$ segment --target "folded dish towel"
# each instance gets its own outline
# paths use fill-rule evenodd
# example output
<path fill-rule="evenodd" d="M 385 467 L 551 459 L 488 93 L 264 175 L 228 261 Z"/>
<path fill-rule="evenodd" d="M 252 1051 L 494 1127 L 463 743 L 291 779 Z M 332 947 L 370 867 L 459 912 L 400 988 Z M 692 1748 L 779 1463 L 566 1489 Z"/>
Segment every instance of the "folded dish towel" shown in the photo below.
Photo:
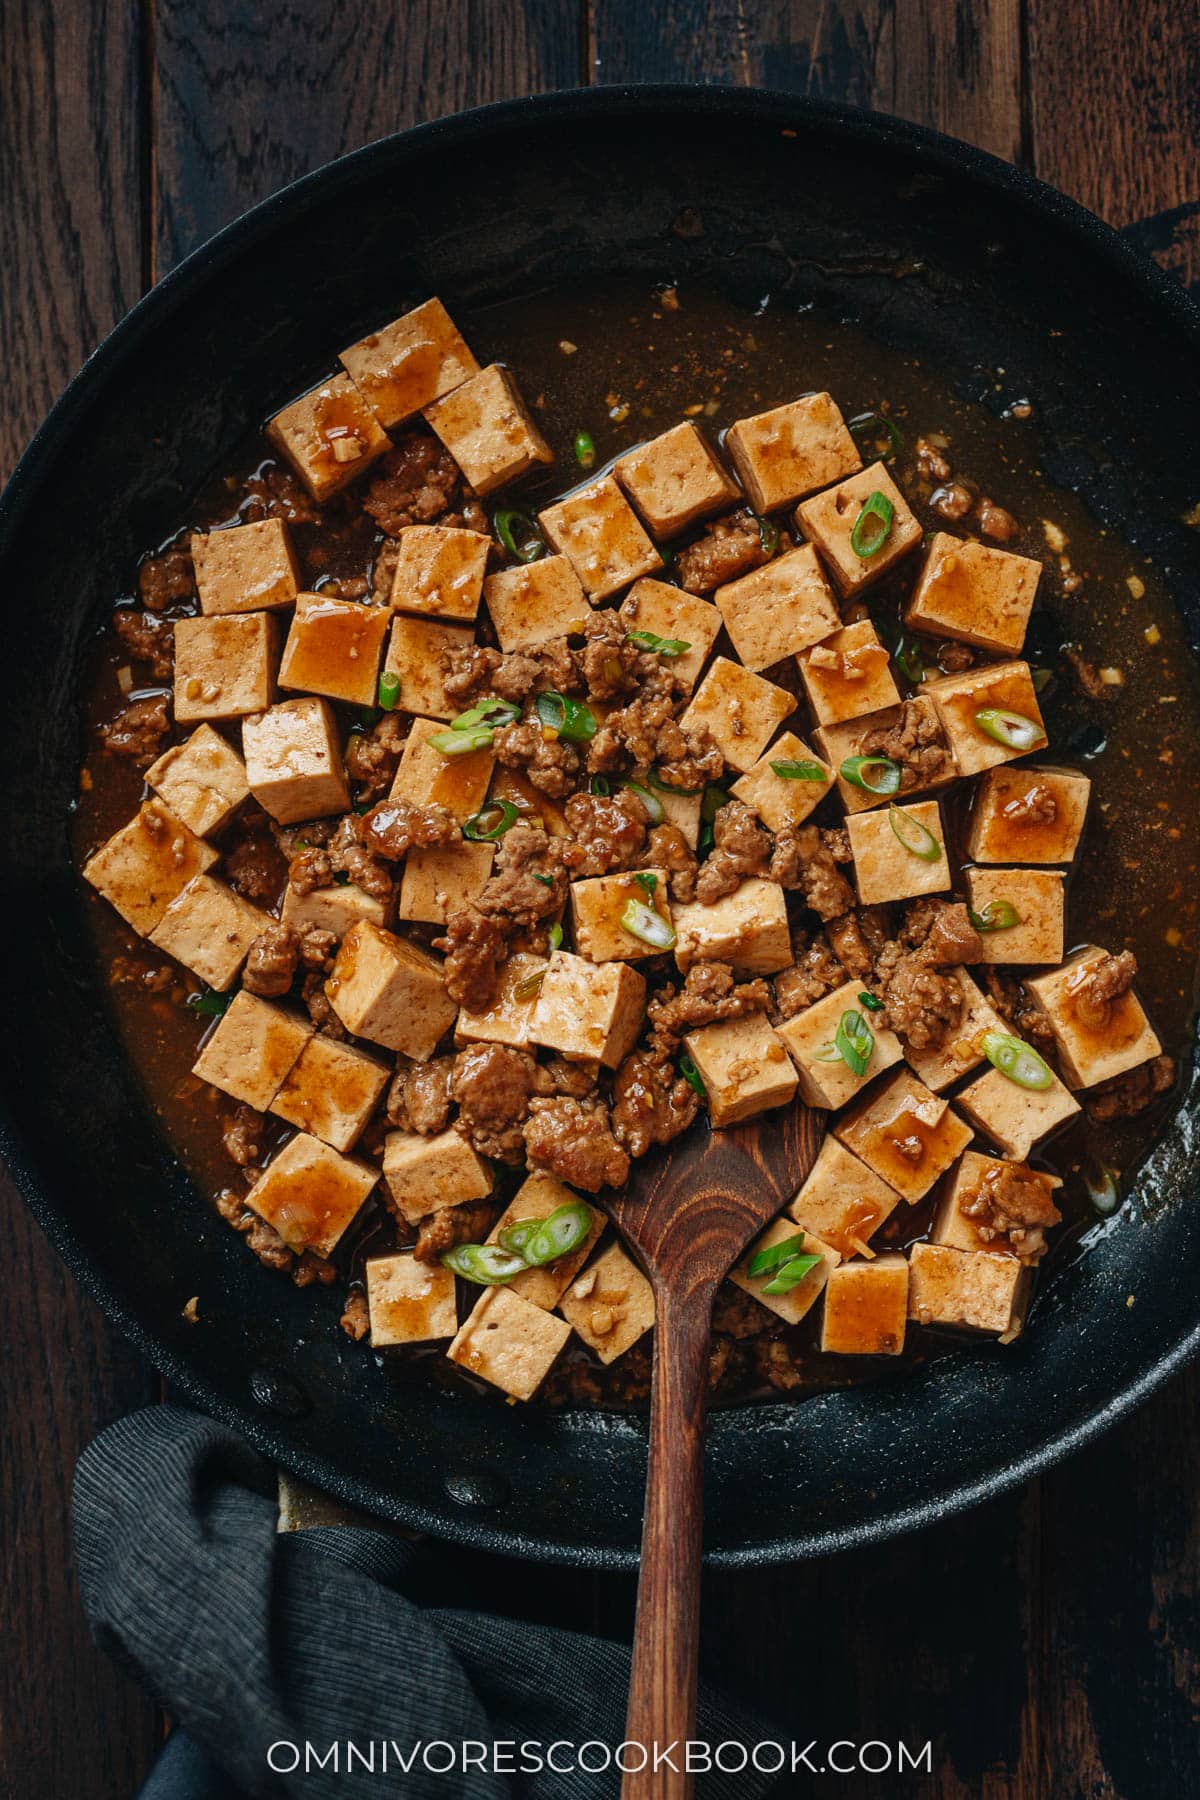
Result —
<path fill-rule="evenodd" d="M 145 1800 L 231 1800 L 244 1796 L 303 1794 L 308 1800 L 401 1794 L 408 1800 L 464 1794 L 482 1800 L 518 1794 L 534 1800 L 600 1800 L 619 1791 L 619 1774 L 599 1769 L 605 1747 L 621 1744 L 629 1649 L 602 1639 L 463 1609 L 453 1552 L 437 1545 L 406 1543 L 376 1528 L 342 1527 L 278 1533 L 275 1471 L 231 1432 L 199 1414 L 165 1405 L 133 1414 L 108 1429 L 80 1459 L 74 1490 L 74 1529 L 83 1600 L 98 1642 L 136 1677 L 180 1725 L 142 1794 Z M 779 1735 L 709 1692 L 702 1694 L 699 1739 L 752 1745 Z M 748 1770 L 701 1776 L 700 1792 L 717 1800 L 753 1800 L 770 1789 L 774 1778 Z M 514 1768 L 442 1768 L 450 1751 L 498 1744 Z M 556 1739 L 568 1747 L 555 1755 L 562 1768 L 516 1773 L 521 1745 L 538 1744 L 543 1755 Z M 348 1755 L 352 1743 L 365 1761 L 374 1749 L 375 1773 Z M 577 1759 L 574 1752 L 589 1739 L 596 1747 Z"/>

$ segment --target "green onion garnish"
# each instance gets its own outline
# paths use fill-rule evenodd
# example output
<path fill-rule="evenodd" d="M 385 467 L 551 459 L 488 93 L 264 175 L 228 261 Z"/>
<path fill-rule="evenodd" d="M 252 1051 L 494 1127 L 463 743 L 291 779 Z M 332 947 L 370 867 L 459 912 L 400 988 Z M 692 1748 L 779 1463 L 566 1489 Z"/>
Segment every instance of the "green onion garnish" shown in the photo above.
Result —
<path fill-rule="evenodd" d="M 715 783 L 708 783 L 704 790 L 701 812 L 702 822 L 711 825 L 718 811 L 731 801 L 731 796 L 724 788 Z"/>
<path fill-rule="evenodd" d="M 755 515 L 759 531 L 760 546 L 765 556 L 769 558 L 774 555 L 779 543 L 779 528 L 772 520 L 760 515 Z"/>
<path fill-rule="evenodd" d="M 460 729 L 453 728 L 431 735 L 428 741 L 432 747 L 447 756 L 462 755 L 490 747 L 493 740 L 493 729 L 487 726 L 477 726 L 472 728 Z"/>
<path fill-rule="evenodd" d="M 899 790 L 902 773 L 901 764 L 888 757 L 876 755 L 870 756 L 856 755 L 845 758 L 840 767 L 840 775 L 846 781 L 870 793 L 880 796 L 892 795 Z"/>
<path fill-rule="evenodd" d="M 986 708 L 975 712 L 974 720 L 979 729 L 995 741 L 1009 748 L 1021 751 L 1031 748 L 1042 740 L 1044 734 L 1037 722 L 1015 712 L 997 708 Z"/>
<path fill-rule="evenodd" d="M 931 863 L 941 860 L 942 850 L 940 843 L 933 833 L 904 809 L 892 804 L 888 809 L 888 818 L 894 835 L 906 850 L 923 861 Z"/>
<path fill-rule="evenodd" d="M 633 880 L 648 896 L 653 903 L 657 892 L 658 878 L 656 873 L 651 871 L 643 871 L 634 874 Z"/>
<path fill-rule="evenodd" d="M 974 929 L 982 934 L 1011 928 L 1019 923 L 1019 916 L 1013 903 L 1005 899 L 996 899 L 986 903 L 981 911 L 977 912 L 968 907 L 968 917 Z"/>
<path fill-rule="evenodd" d="M 680 1058 L 678 1067 L 681 1076 L 701 1099 L 707 1099 L 707 1091 L 704 1081 L 691 1057 L 686 1055 Z"/>
<path fill-rule="evenodd" d="M 781 759 L 771 761 L 770 767 L 776 775 L 785 780 L 825 781 L 827 771 L 822 765 L 814 761 Z"/>
<path fill-rule="evenodd" d="M 463 838 L 476 842 L 495 842 L 504 835 L 519 818 L 519 809 L 507 800 L 493 799 L 462 825 Z"/>
<path fill-rule="evenodd" d="M 592 795 L 606 797 L 610 795 L 611 786 L 607 777 L 601 774 L 591 776 L 589 783 L 589 791 Z"/>
<path fill-rule="evenodd" d="M 553 1262 L 579 1248 L 586 1240 L 592 1228 L 592 1217 L 589 1209 L 581 1200 L 564 1204 L 539 1223 L 536 1230 L 526 1241 L 521 1253 L 529 1266 L 543 1266 Z"/>
<path fill-rule="evenodd" d="M 650 631 L 627 631 L 626 637 L 643 649 L 668 658 L 677 657 L 687 652 L 691 647 L 690 642 L 673 638 L 664 638 Z"/>
<path fill-rule="evenodd" d="M 884 1007 L 884 1002 L 868 992 L 863 991 L 857 997 L 859 1002 L 867 1011 L 874 1012 L 882 1011 Z"/>
<path fill-rule="evenodd" d="M 635 794 L 645 809 L 652 823 L 661 824 L 665 818 L 665 810 L 660 799 L 645 786 L 631 779 L 623 778 L 620 783 L 622 787 Z"/>
<path fill-rule="evenodd" d="M 771 1281 L 765 1284 L 761 1290 L 763 1294 L 784 1294 L 789 1292 L 801 1282 L 821 1260 L 819 1255 L 806 1254 L 794 1257 L 785 1263 Z"/>
<path fill-rule="evenodd" d="M 596 460 L 596 448 L 594 440 L 591 434 L 585 431 L 577 432 L 574 442 L 574 454 L 577 462 L 582 469 L 586 471 L 592 469 Z"/>
<path fill-rule="evenodd" d="M 378 706 L 386 712 L 395 709 L 399 699 L 401 685 L 399 675 L 386 669 L 379 677 L 377 693 Z"/>
<path fill-rule="evenodd" d="M 187 1008 L 204 1017 L 222 1017 L 232 1002 L 233 996 L 232 992 L 217 992 L 211 989 L 207 989 L 201 992 L 189 994 L 186 1001 Z"/>
<path fill-rule="evenodd" d="M 874 490 L 861 507 L 850 537 L 850 546 L 859 559 L 866 560 L 876 555 L 882 548 L 891 532 L 894 516 L 894 504 L 887 496 Z"/>
<path fill-rule="evenodd" d="M 893 462 L 903 449 L 903 435 L 888 414 L 877 411 L 868 411 L 848 421 L 848 428 L 855 439 L 864 438 L 866 447 L 886 462 Z M 885 440 L 887 445 L 886 451 L 882 446 Z"/>
<path fill-rule="evenodd" d="M 432 735 L 428 741 L 439 752 L 448 756 L 459 755 L 490 747 L 495 728 L 513 723 L 520 718 L 520 707 L 511 702 L 495 698 L 487 698 L 459 715 L 452 721 L 449 729 Z"/>
<path fill-rule="evenodd" d="M 597 722 L 589 707 L 554 690 L 546 690 L 536 697 L 535 706 L 538 717 L 543 726 L 554 730 L 561 737 L 570 741 L 587 741 L 594 737 L 597 729 Z"/>
<path fill-rule="evenodd" d="M 854 1010 L 848 1010 L 842 1014 L 835 1036 L 834 1043 L 843 1061 L 855 1076 L 861 1077 L 866 1073 L 874 1050 L 874 1036 L 861 1013 Z"/>
<path fill-rule="evenodd" d="M 907 680 L 915 685 L 920 685 L 926 678 L 926 668 L 920 642 L 914 638 L 902 635 L 897 642 L 893 655 L 893 660 Z"/>
<path fill-rule="evenodd" d="M 983 1035 L 979 1045 L 985 1057 L 1002 1075 L 1024 1089 L 1042 1091 L 1051 1087 L 1055 1079 L 1053 1072 L 1041 1056 L 1021 1038 L 1005 1033 L 990 1031 Z"/>
<path fill-rule="evenodd" d="M 548 934 L 548 943 L 552 952 L 561 948 L 563 941 L 563 928 L 560 922 L 556 922 L 551 925 Z"/>
<path fill-rule="evenodd" d="M 750 1278 L 773 1272 L 798 1253 L 803 1252 L 805 1236 L 802 1231 L 755 1253 L 749 1261 L 746 1272 Z"/>
<path fill-rule="evenodd" d="M 668 950 L 676 945 L 676 934 L 671 923 L 656 911 L 639 901 L 632 899 L 625 906 L 620 919 L 621 928 L 640 941 L 655 949 Z"/>
<path fill-rule="evenodd" d="M 504 1284 L 523 1271 L 527 1264 L 522 1256 L 512 1254 L 496 1245 L 461 1244 L 442 1254 L 440 1262 L 460 1276 L 478 1285 L 488 1286 Z"/>
<path fill-rule="evenodd" d="M 504 548 L 520 562 L 529 563 L 539 559 L 545 552 L 546 546 L 533 519 L 516 509 L 499 509 L 494 516 L 494 523 L 497 534 Z"/>
<path fill-rule="evenodd" d="M 553 887 L 553 876 L 532 870 L 529 872 L 532 879 L 547 887 Z"/>
<path fill-rule="evenodd" d="M 543 1221 L 537 1218 L 530 1218 L 516 1221 L 500 1230 L 496 1237 L 501 1248 L 515 1256 L 524 1258 L 525 1247 Z"/>
<path fill-rule="evenodd" d="M 1092 1207 L 1102 1216 L 1111 1216 L 1119 1207 L 1121 1199 L 1116 1172 L 1109 1166 L 1089 1154 L 1085 1158 L 1080 1170 Z"/>

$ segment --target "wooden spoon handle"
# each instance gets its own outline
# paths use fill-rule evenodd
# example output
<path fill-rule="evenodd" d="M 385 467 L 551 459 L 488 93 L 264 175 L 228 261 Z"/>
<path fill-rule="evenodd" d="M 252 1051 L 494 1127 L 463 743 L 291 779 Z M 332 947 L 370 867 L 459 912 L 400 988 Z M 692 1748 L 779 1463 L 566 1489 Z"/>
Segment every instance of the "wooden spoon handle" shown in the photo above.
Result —
<path fill-rule="evenodd" d="M 628 1742 L 646 1747 L 647 1768 L 624 1775 L 621 1800 L 684 1800 L 692 1793 L 692 1779 L 683 1772 L 685 1745 L 694 1733 L 697 1683 L 705 1423 L 712 1296 L 690 1295 L 686 1304 L 661 1289 L 656 1296 L 656 1321 L 647 1484 L 626 1735 Z M 664 1751 L 674 1743 L 675 1772 L 665 1762 L 654 1770 L 654 1745 Z"/>

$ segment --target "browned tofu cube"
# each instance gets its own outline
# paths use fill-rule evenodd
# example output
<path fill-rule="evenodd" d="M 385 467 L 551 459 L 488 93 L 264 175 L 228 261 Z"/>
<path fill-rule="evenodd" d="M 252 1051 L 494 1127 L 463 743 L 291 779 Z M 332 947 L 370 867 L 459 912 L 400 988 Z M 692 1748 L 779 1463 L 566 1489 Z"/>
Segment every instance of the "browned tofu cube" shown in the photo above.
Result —
<path fill-rule="evenodd" d="M 570 560 L 588 597 L 596 603 L 641 577 L 662 569 L 662 559 L 611 474 L 582 488 L 539 514 L 539 524 L 552 547 Z"/>
<path fill-rule="evenodd" d="M 632 1347 L 654 1324 L 655 1310 L 653 1293 L 649 1281 L 615 1241 L 575 1278 L 562 1297 L 559 1310 L 603 1363 L 610 1364 Z"/>
<path fill-rule="evenodd" d="M 714 605 L 666 582 L 648 577 L 636 582 L 620 605 L 620 617 L 627 631 L 685 645 L 685 649 L 669 657 L 670 672 L 686 687 L 692 687 L 700 674 L 722 626 L 722 617 Z"/>
<path fill-rule="evenodd" d="M 90 857 L 83 867 L 83 876 L 112 905 L 139 935 L 146 936 L 157 925 L 170 902 L 197 876 L 217 861 L 217 852 L 180 821 L 161 800 L 154 797 L 144 803 L 137 814 Z"/>
<path fill-rule="evenodd" d="M 285 521 L 274 517 L 191 536 L 190 548 L 202 614 L 210 615 L 252 612 L 290 604 L 299 590 L 300 572 Z"/>
<path fill-rule="evenodd" d="M 1099 998 L 1091 986 L 1092 979 L 1108 960 L 1109 952 L 1091 944 L 1076 952 L 1062 967 L 1029 980 L 1025 987 L 1052 1028 L 1064 1077 L 1069 1087 L 1086 1088 L 1126 1072 L 1160 1054 L 1162 1046 L 1132 988 L 1111 998 Z"/>
<path fill-rule="evenodd" d="M 642 975 L 623 962 L 594 964 L 581 957 L 558 949 L 549 959 L 536 1003 L 531 1030 L 532 1041 L 555 1050 L 568 1059 L 594 1061 L 614 1069 L 632 1049 L 641 1027 L 646 1005 L 646 984 Z"/>
<path fill-rule="evenodd" d="M 1073 860 L 1083 831 L 1091 790 L 1090 778 L 1076 771 L 1038 765 L 1008 764 L 988 770 L 977 784 L 967 843 L 968 854 L 977 863 L 1067 864 Z"/>
<path fill-rule="evenodd" d="M 739 489 L 718 460 L 698 426 L 685 421 L 616 460 L 613 473 L 654 537 L 671 538 L 706 516 L 725 508 L 739 498 Z"/>
<path fill-rule="evenodd" d="M 300 932 L 309 927 L 331 932 L 338 941 L 344 938 L 355 923 L 365 919 L 378 926 L 387 926 L 392 906 L 386 898 L 367 893 L 353 882 L 315 889 L 303 895 L 289 884 L 285 890 L 281 916 L 282 923 Z"/>
<path fill-rule="evenodd" d="M 833 1137 L 825 1136 L 811 1172 L 787 1210 L 789 1217 L 846 1259 L 856 1255 L 874 1257 L 868 1240 L 886 1222 L 898 1203 L 900 1195 Z"/>
<path fill-rule="evenodd" d="M 726 447 L 757 512 L 765 514 L 854 473 L 862 467 L 859 452 L 838 408 L 828 393 L 813 393 L 773 409 L 735 422 L 727 432 Z"/>
<path fill-rule="evenodd" d="M 392 1071 L 358 1047 L 338 1041 L 321 1032 L 308 1041 L 269 1108 L 271 1112 L 342 1152 L 353 1148 L 391 1078 Z"/>
<path fill-rule="evenodd" d="M 950 1106 L 904 1067 L 891 1074 L 882 1085 L 865 1095 L 833 1125 L 835 1136 L 909 1203 L 921 1198 L 970 1143 L 972 1132 Z"/>
<path fill-rule="evenodd" d="M 983 1251 L 964 1251 L 921 1241 L 913 1246 L 910 1259 L 909 1316 L 923 1326 L 940 1325 L 997 1335 L 1000 1342 L 1011 1342 L 1021 1331 L 1031 1283 L 1031 1272 L 1014 1257 Z"/>
<path fill-rule="evenodd" d="M 962 775 L 969 776 L 1046 747 L 1047 739 L 1029 667 L 1024 661 L 1009 661 L 928 682 L 923 692 L 934 705 Z M 990 715 L 999 712 L 1017 716 L 1018 742 L 1001 741 L 987 729 Z M 992 725 L 992 731 L 1007 729 L 1002 722 Z"/>
<path fill-rule="evenodd" d="M 485 495 L 520 478 L 533 467 L 553 462 L 553 452 L 544 440 L 509 373 L 498 365 L 489 365 L 450 393 L 424 410 L 428 422 L 477 494 Z"/>
<path fill-rule="evenodd" d="M 343 812 L 349 808 L 349 792 L 333 713 L 325 699 L 305 698 L 283 702 L 244 722 L 243 743 L 248 783 L 257 802 L 278 822 L 287 824 Z"/>
<path fill-rule="evenodd" d="M 485 1198 L 492 1192 L 493 1178 L 490 1166 L 457 1131 L 450 1129 L 428 1136 L 406 1131 L 389 1131 L 384 1144 L 383 1175 L 395 1204 L 405 1219 L 414 1224 L 435 1210 Z"/>
<path fill-rule="evenodd" d="M 553 554 L 533 562 L 504 569 L 484 580 L 484 594 L 502 652 L 510 652 L 520 647 L 536 645 L 580 630 L 590 605 L 569 558 Z"/>
<path fill-rule="evenodd" d="M 962 1010 L 959 1021 L 938 1047 L 917 1048 L 910 1044 L 905 1046 L 905 1057 L 920 1079 L 935 1092 L 943 1091 L 984 1061 L 979 1045 L 984 1034 L 993 1031 L 1005 1033 L 1010 1029 L 1007 1022 L 997 1013 L 965 970 L 952 968 L 942 971 L 945 979 L 957 988 L 962 998 Z"/>
<path fill-rule="evenodd" d="M 364 1270 L 372 1348 L 381 1349 L 409 1343 L 426 1342 L 453 1337 L 458 1328 L 454 1272 L 440 1264 L 419 1261 L 409 1252 L 367 1260 Z"/>
<path fill-rule="evenodd" d="M 753 767 L 732 785 L 732 793 L 755 811 L 773 833 L 803 824 L 834 783 L 834 772 L 794 733 L 786 732 L 776 740 Z"/>
<path fill-rule="evenodd" d="M 719 655 L 711 666 L 679 721 L 686 730 L 706 727 L 729 765 L 744 774 L 758 761 L 776 730 L 796 707 L 791 694 L 739 664 Z"/>
<path fill-rule="evenodd" d="M 207 1038 L 192 1071 L 196 1077 L 260 1112 L 266 1111 L 316 1029 L 311 1021 L 243 990 L 238 992 Z"/>
<path fill-rule="evenodd" d="M 285 457 L 316 501 L 325 501 L 361 474 L 390 447 L 391 442 L 366 400 L 347 374 L 338 374 L 308 392 L 275 415 L 265 427 L 267 439 Z"/>
<path fill-rule="evenodd" d="M 549 1264 L 527 1268 L 506 1284 L 508 1290 L 533 1304 L 548 1310 L 555 1308 L 601 1236 L 607 1222 L 606 1214 L 586 1202 L 576 1193 L 552 1175 L 544 1171 L 535 1171 L 528 1176 L 496 1223 L 487 1239 L 490 1244 L 498 1242 L 501 1231 L 521 1221 L 545 1219 L 564 1205 L 585 1205 L 591 1222 L 589 1233 L 577 1249 Z"/>
<path fill-rule="evenodd" d="M 399 611 L 456 621 L 474 621 L 482 594 L 491 539 L 476 531 L 450 527 L 414 525 L 401 532 L 391 594 L 391 606 Z"/>
<path fill-rule="evenodd" d="M 342 942 L 325 990 L 336 1015 L 351 1033 L 425 1062 L 455 1018 L 457 1007 L 446 991 L 442 962 L 423 948 L 363 920 L 351 927 Z"/>
<path fill-rule="evenodd" d="M 396 704 L 401 710 L 439 720 L 452 720 L 462 709 L 461 703 L 447 695 L 445 688 L 446 668 L 444 659 L 453 651 L 472 644 L 475 636 L 469 627 L 394 615 L 383 670 L 397 676 L 400 684 Z"/>
<path fill-rule="evenodd" d="M 255 938 L 272 922 L 270 916 L 248 903 L 223 883 L 206 874 L 199 874 L 169 903 L 150 935 L 150 941 L 189 969 L 212 988 L 222 993 L 232 986 Z"/>
<path fill-rule="evenodd" d="M 526 1050 L 532 1043 L 533 1018 L 546 965 L 546 958 L 527 952 L 516 952 L 508 957 L 498 972 L 496 992 L 490 1005 L 480 1012 L 459 1011 L 455 1029 L 456 1041 L 462 1043 L 495 1042 Z"/>
<path fill-rule="evenodd" d="M 563 1320 L 502 1287 L 494 1287 L 484 1293 L 458 1331 L 447 1352 L 449 1359 L 517 1400 L 531 1400 L 571 1335 L 571 1327 Z"/>
<path fill-rule="evenodd" d="M 845 1355 L 900 1355 L 904 1346 L 908 1305 L 909 1265 L 903 1256 L 890 1253 L 868 1262 L 855 1260 L 841 1263 L 831 1271 L 826 1286 L 820 1347 L 823 1353 Z"/>
<path fill-rule="evenodd" d="M 851 980 L 784 1022 L 777 1029 L 797 1068 L 802 1098 L 815 1107 L 831 1109 L 843 1106 L 881 1073 L 901 1061 L 904 1052 L 897 1037 L 861 1006 L 862 982 Z M 836 1048 L 836 1036 L 843 1017 L 850 1013 L 870 1034 L 869 1060 L 863 1074 L 856 1074 Z"/>
<path fill-rule="evenodd" d="M 848 813 L 870 810 L 896 797 L 906 807 L 911 795 L 948 785 L 959 773 L 933 704 L 923 696 L 917 696 L 900 706 L 890 707 L 880 712 L 820 727 L 813 734 L 813 739 L 825 761 L 837 772 L 838 792 Z M 859 787 L 843 777 L 840 772 L 847 759 L 864 753 L 865 745 L 875 732 L 889 732 L 901 726 L 922 744 L 945 753 L 940 768 L 917 785 L 905 788 L 898 796 L 887 796 Z"/>
<path fill-rule="evenodd" d="M 627 930 L 621 920 L 631 904 L 655 912 L 668 934 L 673 931 L 667 883 L 661 871 L 643 870 L 572 882 L 569 890 L 575 943 L 580 955 L 596 963 L 618 960 L 634 960 L 662 953 L 664 945 L 649 943 Z"/>
<path fill-rule="evenodd" d="M 736 580 L 717 588 L 713 596 L 741 662 L 749 669 L 760 670 L 795 655 L 837 631 L 841 618 L 815 552 L 810 545 L 803 545 L 776 558 Z"/>
<path fill-rule="evenodd" d="M 250 794 L 242 758 L 218 732 L 208 725 L 200 725 L 185 742 L 168 748 L 146 772 L 146 783 L 158 793 L 177 818 L 198 836 L 206 836 L 221 829 Z"/>
<path fill-rule="evenodd" d="M 445 923 L 449 914 L 467 907 L 477 898 L 490 878 L 495 852 L 495 844 L 465 841 L 447 845 L 411 848 L 405 858 L 397 915 L 400 920 Z"/>
<path fill-rule="evenodd" d="M 937 532 L 929 546 L 920 575 L 904 614 L 906 624 L 912 629 L 964 641 L 979 647 L 1011 655 L 1021 651 L 1041 572 L 1040 562 L 988 545 L 960 540 L 944 532 Z"/>
<path fill-rule="evenodd" d="M 1065 907 L 1063 874 L 1059 870 L 988 867 L 968 868 L 964 874 L 969 908 L 985 923 L 980 935 L 983 948 L 980 961 L 985 964 L 1043 964 L 1060 962 L 1064 952 Z M 1016 915 L 1012 925 L 1001 924 L 1011 907 Z"/>
<path fill-rule="evenodd" d="M 268 708 L 274 697 L 279 640 L 277 620 L 271 614 L 260 612 L 227 616 L 182 618 L 175 622 L 174 715 L 179 724 L 203 720 L 228 720 Z"/>
<path fill-rule="evenodd" d="M 390 798 L 407 801 L 419 806 L 436 805 L 444 807 L 460 824 L 477 814 L 486 800 L 495 760 L 489 748 L 447 758 L 428 741 L 446 728 L 442 720 L 418 718 L 412 720 L 399 765 L 390 792 Z"/>
<path fill-rule="evenodd" d="M 907 802 L 903 808 L 892 803 L 884 809 L 849 815 L 845 821 L 853 854 L 856 883 L 860 901 L 864 906 L 887 903 L 948 890 L 952 882 L 939 803 L 935 800 Z"/>
<path fill-rule="evenodd" d="M 1053 1196 L 1063 1185 L 1058 1177 L 1019 1162 L 998 1159 L 968 1150 L 949 1174 L 936 1209 L 930 1233 L 931 1242 L 963 1251 L 990 1251 L 1032 1263 L 1043 1254 L 1046 1230 L 1062 1219 Z M 1004 1210 L 1005 1193 L 1016 1183 L 1020 1186 L 1019 1213 L 1028 1222 L 1005 1228 L 1010 1215 Z"/>
<path fill-rule="evenodd" d="M 789 1324 L 799 1323 L 813 1307 L 824 1290 L 831 1271 L 842 1260 L 838 1251 L 809 1232 L 799 1229 L 792 1219 L 784 1217 L 775 1221 L 753 1241 L 746 1253 L 730 1271 L 729 1281 Z M 775 1248 L 781 1245 L 790 1245 L 794 1256 L 816 1256 L 818 1261 L 798 1283 L 786 1292 L 774 1294 L 766 1291 L 778 1269 L 753 1276 L 749 1275 L 749 1264 L 759 1252 Z"/>
<path fill-rule="evenodd" d="M 247 1195 L 247 1204 L 270 1224 L 294 1253 L 310 1250 L 322 1259 L 330 1256 L 378 1181 L 378 1171 L 371 1165 L 341 1154 L 307 1133 L 298 1132 L 278 1151 Z"/>
<path fill-rule="evenodd" d="M 1041 1090 L 1025 1089 L 993 1067 L 956 1095 L 956 1103 L 969 1120 L 1008 1157 L 1024 1161 L 1035 1144 L 1079 1114 L 1080 1107 L 1066 1087 L 1055 1077 L 1049 1087 Z"/>
<path fill-rule="evenodd" d="M 836 631 L 798 656 L 798 667 L 814 717 L 819 725 L 833 725 L 897 705 L 901 698 L 891 671 L 889 655 L 870 620 L 865 618 Z"/>
<path fill-rule="evenodd" d="M 796 510 L 796 520 L 806 538 L 817 547 L 836 589 L 846 599 L 867 589 L 922 541 L 922 529 L 881 461 L 801 503 Z M 893 513 L 885 540 L 873 555 L 859 556 L 852 541 L 867 503 L 877 493 L 892 503 Z M 863 525 L 866 542 L 874 528 L 870 520 Z"/>
<path fill-rule="evenodd" d="M 342 351 L 340 361 L 384 428 L 389 431 L 478 374 L 479 365 L 440 299 L 434 297 Z"/>
<path fill-rule="evenodd" d="M 740 974 L 770 974 L 791 965 L 792 956 L 785 896 L 778 884 L 759 877 L 744 881 L 735 892 L 712 904 L 697 902 L 673 906 L 673 918 L 677 937 L 676 962 L 683 973 L 697 961 L 727 962 Z"/>
<path fill-rule="evenodd" d="M 364 706 L 376 705 L 379 665 L 391 617 L 385 608 L 341 600 L 317 592 L 298 596 L 281 663 L 278 681 L 283 689 L 309 692 Z"/>
<path fill-rule="evenodd" d="M 791 1101 L 797 1089 L 797 1076 L 780 1037 L 762 1014 L 751 1014 L 698 1028 L 686 1034 L 684 1042 L 707 1091 L 710 1118 L 713 1127 L 723 1127 Z"/>

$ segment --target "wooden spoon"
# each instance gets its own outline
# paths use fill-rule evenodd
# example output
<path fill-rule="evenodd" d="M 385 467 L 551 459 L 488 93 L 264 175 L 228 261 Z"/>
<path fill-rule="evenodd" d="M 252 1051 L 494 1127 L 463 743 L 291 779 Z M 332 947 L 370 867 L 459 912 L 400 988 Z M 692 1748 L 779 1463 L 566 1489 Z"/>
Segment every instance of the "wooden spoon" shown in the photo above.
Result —
<path fill-rule="evenodd" d="M 705 1422 L 712 1309 L 718 1285 L 746 1246 L 788 1203 L 808 1174 L 819 1149 L 823 1116 L 800 1104 L 782 1113 L 764 1115 L 719 1132 L 700 1122 L 665 1153 L 635 1164 L 626 1190 L 608 1202 L 608 1210 L 626 1242 L 636 1250 L 655 1291 L 656 1317 L 647 1484 L 626 1738 L 649 1749 L 647 1771 L 624 1775 L 622 1800 L 681 1800 L 692 1792 L 692 1780 L 682 1772 L 653 1768 L 653 1744 L 683 1746 L 694 1733 L 697 1679 Z"/>

